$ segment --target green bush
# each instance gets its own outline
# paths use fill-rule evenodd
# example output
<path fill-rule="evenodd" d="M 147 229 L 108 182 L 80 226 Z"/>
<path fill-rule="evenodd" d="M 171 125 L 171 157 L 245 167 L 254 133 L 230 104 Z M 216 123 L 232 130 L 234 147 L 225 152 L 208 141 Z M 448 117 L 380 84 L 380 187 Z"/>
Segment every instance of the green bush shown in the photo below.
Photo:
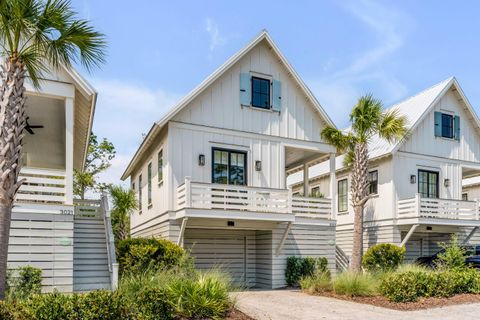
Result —
<path fill-rule="evenodd" d="M 299 281 L 301 289 L 306 292 L 311 294 L 325 292 L 330 291 L 332 286 L 331 283 L 331 276 L 329 270 L 324 272 L 318 272 L 314 275 L 303 277 Z"/>
<path fill-rule="evenodd" d="M 13 276 L 13 270 L 9 271 L 7 279 L 7 300 L 14 301 L 23 300 L 34 294 L 38 294 L 41 293 L 42 270 L 41 269 L 30 266 L 27 265 L 19 268 L 16 270 L 17 276 Z"/>
<path fill-rule="evenodd" d="M 168 320 L 173 319 L 175 311 L 165 288 L 151 287 L 140 291 L 137 298 L 139 303 L 137 303 L 138 318 L 142 320 Z"/>
<path fill-rule="evenodd" d="M 420 267 L 412 267 L 412 268 L 397 271 L 386 276 L 382 281 L 380 288 L 380 292 L 390 300 L 396 302 L 413 302 L 423 297 L 448 297 L 456 294 L 467 293 L 480 293 L 480 272 L 474 269 L 463 268 L 459 269 L 443 269 L 438 271 L 430 270 Z"/>
<path fill-rule="evenodd" d="M 454 234 L 452 234 L 450 243 L 443 242 L 439 244 L 443 251 L 442 253 L 438 254 L 435 264 L 438 269 L 459 269 L 466 268 L 465 262 L 466 256 L 466 252 L 465 248 L 461 247 L 458 242 L 457 236 Z"/>
<path fill-rule="evenodd" d="M 15 310 L 12 304 L 6 303 L 4 301 L 0 301 L 0 319 L 3 320 L 17 320 L 15 314 Z"/>
<path fill-rule="evenodd" d="M 386 244 L 378 244 L 373 246 L 369 248 L 362 258 L 362 264 L 365 269 L 371 272 L 384 272 L 394 270 L 403 262 L 405 254 L 405 248 L 392 244 L 384 243 Z"/>
<path fill-rule="evenodd" d="M 206 318 L 217 319 L 223 319 L 232 305 L 230 300 L 229 293 L 231 287 L 229 279 L 225 275 L 215 271 L 210 272 L 199 273 L 197 277 L 189 277 L 191 278 L 179 277 L 175 278 L 168 286 L 168 295 L 174 305 L 176 315 L 181 318 L 189 318 L 202 319 Z"/>
<path fill-rule="evenodd" d="M 74 306 L 72 296 L 66 295 L 56 292 L 53 293 L 32 295 L 25 303 L 24 306 L 25 311 L 28 316 L 28 319 L 41 320 L 55 320 L 74 319 Z"/>
<path fill-rule="evenodd" d="M 120 240 L 117 246 L 117 260 L 119 264 L 119 270 L 121 275 L 126 272 L 143 272 L 149 269 L 162 269 L 175 267 L 185 260 L 185 251 L 179 246 L 168 240 L 151 238 L 131 238 L 133 239 Z"/>
<path fill-rule="evenodd" d="M 332 286 L 333 290 L 336 294 L 350 296 L 373 296 L 377 294 L 378 290 L 378 281 L 374 277 L 367 273 L 363 273 L 347 271 L 341 273 L 335 278 L 333 279 Z"/>
<path fill-rule="evenodd" d="M 285 277 L 287 285 L 292 286 L 297 286 L 301 278 L 305 277 L 314 276 L 315 274 L 328 271 L 328 260 L 324 257 L 318 258 L 312 257 L 308 257 L 304 258 L 291 256 L 287 258 L 287 263 L 285 273 Z"/>

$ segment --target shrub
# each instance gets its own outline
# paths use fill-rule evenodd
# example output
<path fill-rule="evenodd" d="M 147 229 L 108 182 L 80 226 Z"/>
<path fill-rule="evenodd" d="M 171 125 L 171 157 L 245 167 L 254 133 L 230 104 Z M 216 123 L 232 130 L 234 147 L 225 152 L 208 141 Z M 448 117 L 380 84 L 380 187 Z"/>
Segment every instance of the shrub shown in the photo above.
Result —
<path fill-rule="evenodd" d="M 331 290 L 331 276 L 329 270 L 324 272 L 318 272 L 314 275 L 303 277 L 299 281 L 301 289 L 311 294 L 315 293 L 319 293 Z"/>
<path fill-rule="evenodd" d="M 149 269 L 158 269 L 171 268 L 178 265 L 185 260 L 185 251 L 179 246 L 168 240 L 149 238 L 133 238 L 119 241 L 117 248 L 117 258 L 119 265 L 120 274 L 127 272 L 142 272 Z"/>
<path fill-rule="evenodd" d="M 340 273 L 335 279 L 334 277 L 332 285 L 333 290 L 336 294 L 350 296 L 373 296 L 377 294 L 377 290 L 378 284 L 376 279 L 367 273 L 363 273 L 348 271 Z"/>
<path fill-rule="evenodd" d="M 3 302 L 5 301 L 0 301 L 0 319 L 5 320 L 16 320 L 16 318 L 14 308 L 11 304 L 7 303 Z"/>
<path fill-rule="evenodd" d="M 189 278 L 181 277 L 175 278 L 168 287 L 168 291 L 169 297 L 174 304 L 175 312 L 178 317 L 183 318 L 190 318 L 201 319 L 206 318 L 219 319 L 223 319 L 225 315 L 232 305 L 229 295 L 230 287 L 230 283 L 227 277 L 220 273 L 214 271 L 212 272 L 201 273 L 195 278 Z"/>
<path fill-rule="evenodd" d="M 23 300 L 34 294 L 38 294 L 41 293 L 42 270 L 31 266 L 24 266 L 17 269 L 18 276 L 14 276 L 10 270 L 8 275 L 7 286 L 7 299 L 12 301 Z"/>
<path fill-rule="evenodd" d="M 72 296 L 74 308 L 74 313 L 75 319 L 90 320 L 102 319 L 103 320 L 130 319 L 134 318 L 131 308 L 131 303 L 119 294 L 103 290 L 97 290 L 99 291 L 94 291 L 84 294 Z"/>
<path fill-rule="evenodd" d="M 384 243 L 386 244 L 378 244 L 370 247 L 367 251 L 363 256 L 362 260 L 362 264 L 365 269 L 372 272 L 384 272 L 394 270 L 403 262 L 405 254 L 405 248 L 392 244 Z"/>
<path fill-rule="evenodd" d="M 465 248 L 460 247 L 456 234 L 452 234 L 450 243 L 443 242 L 438 245 L 444 250 L 440 254 L 439 253 L 435 262 L 436 267 L 440 269 L 453 269 L 464 268 L 467 266 L 465 265 L 466 253 Z"/>
<path fill-rule="evenodd" d="M 287 264 L 285 272 L 285 276 L 286 282 L 289 286 L 296 286 L 299 284 L 299 280 L 304 277 L 314 276 L 315 274 L 328 271 L 328 260 L 324 257 L 318 258 L 312 257 L 308 257 L 304 258 L 291 256 L 287 258 Z"/>
<path fill-rule="evenodd" d="M 71 296 L 66 295 L 56 292 L 53 293 L 32 295 L 25 303 L 25 311 L 28 316 L 28 319 L 43 320 L 56 320 L 73 319 L 74 309 L 73 300 Z"/>
<path fill-rule="evenodd" d="M 380 288 L 381 293 L 391 301 L 400 302 L 412 302 L 417 300 L 422 297 L 448 297 L 456 294 L 465 293 L 480 293 L 480 272 L 474 269 L 463 268 L 459 269 L 443 269 L 438 271 L 428 270 L 419 266 L 408 268 L 387 275 L 382 281 Z"/>
<path fill-rule="evenodd" d="M 137 298 L 139 303 L 137 305 L 138 314 L 138 318 L 142 320 L 169 320 L 174 318 L 174 311 L 173 305 L 169 299 L 167 291 L 163 288 L 151 287 L 140 291 Z"/>

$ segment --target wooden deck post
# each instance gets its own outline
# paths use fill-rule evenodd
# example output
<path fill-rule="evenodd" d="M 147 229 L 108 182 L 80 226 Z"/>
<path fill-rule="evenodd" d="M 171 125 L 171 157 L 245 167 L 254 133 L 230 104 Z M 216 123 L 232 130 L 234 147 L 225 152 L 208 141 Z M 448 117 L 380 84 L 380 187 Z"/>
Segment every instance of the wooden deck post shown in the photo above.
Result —
<path fill-rule="evenodd" d="M 74 102 L 73 98 L 65 98 L 65 183 L 65 204 L 73 205 L 73 163 L 74 145 L 73 147 L 74 139 Z"/>
<path fill-rule="evenodd" d="M 186 176 L 185 179 L 185 206 L 186 208 L 190 208 L 191 206 L 191 178 L 190 176 Z"/>
<path fill-rule="evenodd" d="M 303 195 L 304 197 L 308 197 L 309 195 L 309 166 L 306 162 L 303 166 L 303 187 Z"/>

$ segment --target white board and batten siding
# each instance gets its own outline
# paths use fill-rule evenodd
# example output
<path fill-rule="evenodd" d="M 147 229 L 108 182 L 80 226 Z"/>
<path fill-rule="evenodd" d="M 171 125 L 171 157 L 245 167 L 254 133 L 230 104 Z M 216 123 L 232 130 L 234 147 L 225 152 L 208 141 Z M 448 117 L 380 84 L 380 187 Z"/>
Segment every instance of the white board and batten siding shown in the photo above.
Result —
<path fill-rule="evenodd" d="M 175 121 L 213 127 L 243 131 L 288 138 L 312 141 L 320 141 L 320 132 L 326 124 L 315 110 L 313 104 L 308 101 L 296 82 L 288 74 L 285 68 L 265 42 L 261 42 L 214 82 L 178 114 L 172 119 Z M 281 83 L 281 111 L 277 112 L 269 110 L 240 106 L 240 77 L 242 73 L 278 81 Z"/>

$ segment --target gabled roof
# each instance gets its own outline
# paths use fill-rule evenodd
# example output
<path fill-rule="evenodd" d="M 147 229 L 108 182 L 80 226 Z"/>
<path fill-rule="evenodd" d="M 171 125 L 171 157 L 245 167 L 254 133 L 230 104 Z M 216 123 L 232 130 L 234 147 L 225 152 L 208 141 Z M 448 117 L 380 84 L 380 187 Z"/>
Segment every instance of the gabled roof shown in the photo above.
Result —
<path fill-rule="evenodd" d="M 260 34 L 251 41 L 243 48 L 235 54 L 196 87 L 179 102 L 166 114 L 158 121 L 154 123 L 147 135 L 133 157 L 122 176 L 121 179 L 124 180 L 131 174 L 132 170 L 141 158 L 143 154 L 148 148 L 161 129 L 184 108 L 197 97 L 215 81 L 219 78 L 236 63 L 261 42 L 264 41 L 270 46 L 272 50 L 277 56 L 286 69 L 289 75 L 297 82 L 299 86 L 316 110 L 328 125 L 334 126 L 333 122 L 323 109 L 313 94 L 290 64 L 273 41 L 265 29 Z"/>
<path fill-rule="evenodd" d="M 437 102 L 442 98 L 444 94 L 453 87 L 456 89 L 466 107 L 467 112 L 471 115 L 470 119 L 476 127 L 480 135 L 480 122 L 478 117 L 473 108 L 469 102 L 455 77 L 450 77 L 417 94 L 391 106 L 386 110 L 398 110 L 399 114 L 407 117 L 408 121 L 407 125 L 409 133 L 413 132 L 434 107 Z M 394 143 L 389 142 L 376 136 L 368 144 L 370 160 L 375 160 L 395 153 L 403 144 L 405 140 L 401 140 Z M 328 164 L 324 165 L 320 164 L 311 168 L 309 178 L 312 179 L 327 174 L 329 170 Z M 337 170 L 342 169 L 344 155 L 339 155 L 336 160 L 336 166 Z M 291 184 L 297 184 L 302 177 L 299 175 L 291 178 Z M 345 131 L 349 131 L 348 127 Z"/>

